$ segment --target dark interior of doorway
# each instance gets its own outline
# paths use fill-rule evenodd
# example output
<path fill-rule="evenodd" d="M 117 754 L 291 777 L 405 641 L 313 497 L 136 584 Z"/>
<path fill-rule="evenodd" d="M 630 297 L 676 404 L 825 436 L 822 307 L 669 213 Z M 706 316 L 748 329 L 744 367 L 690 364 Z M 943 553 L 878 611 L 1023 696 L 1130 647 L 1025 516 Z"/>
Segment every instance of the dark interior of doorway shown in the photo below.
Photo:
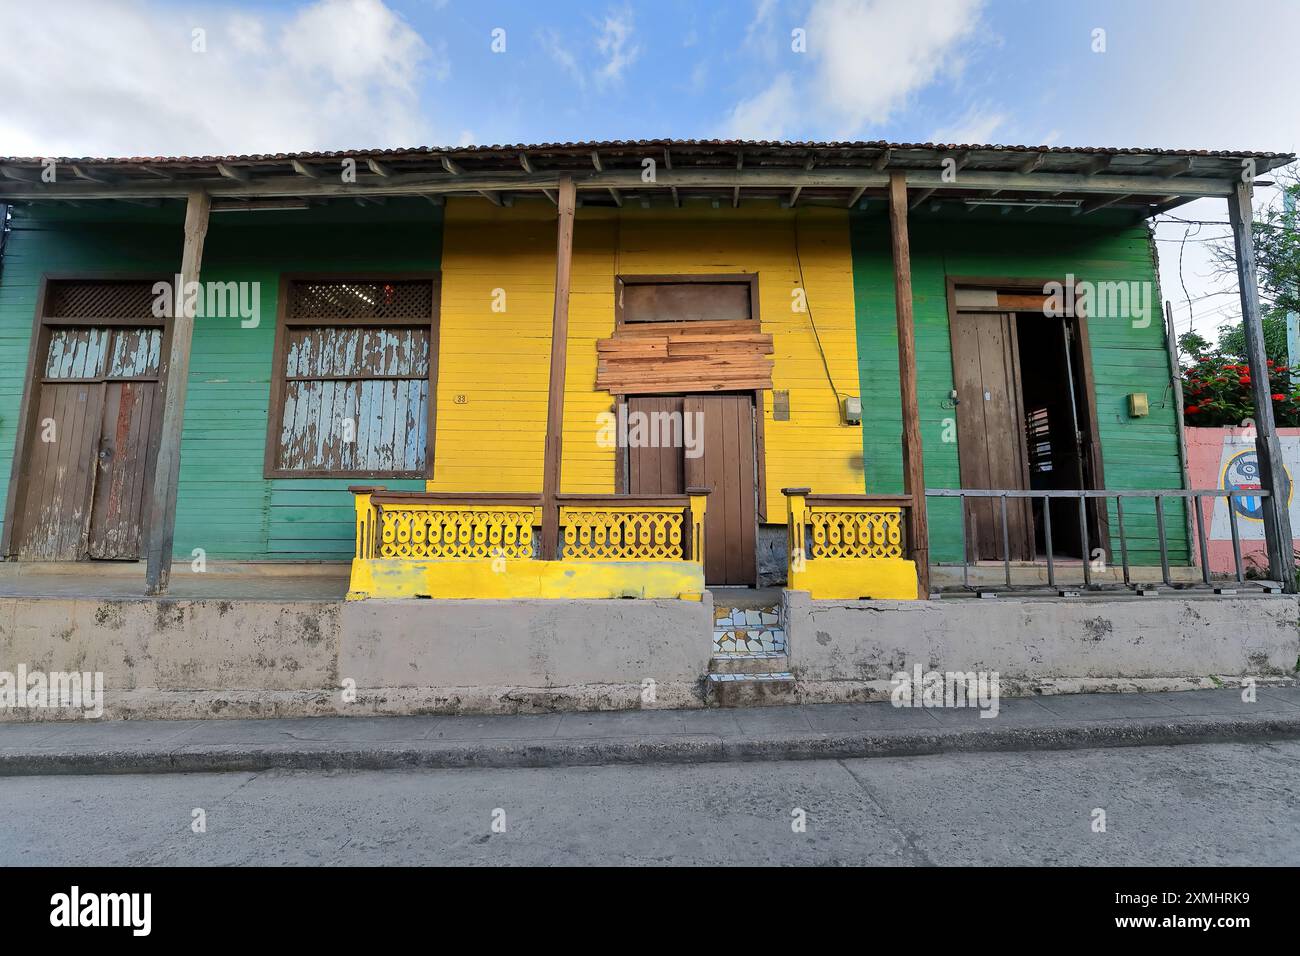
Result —
<path fill-rule="evenodd" d="M 1070 490 L 1090 488 L 1083 449 L 1081 392 L 1077 385 L 1079 376 L 1068 319 L 1036 313 L 1018 313 L 1016 324 L 1020 360 L 1019 368 L 1030 490 Z M 1051 510 L 1053 556 L 1080 559 L 1083 554 L 1077 499 L 1033 500 L 1033 518 L 1036 555 L 1045 556 L 1047 549 L 1043 507 L 1050 503 Z"/>

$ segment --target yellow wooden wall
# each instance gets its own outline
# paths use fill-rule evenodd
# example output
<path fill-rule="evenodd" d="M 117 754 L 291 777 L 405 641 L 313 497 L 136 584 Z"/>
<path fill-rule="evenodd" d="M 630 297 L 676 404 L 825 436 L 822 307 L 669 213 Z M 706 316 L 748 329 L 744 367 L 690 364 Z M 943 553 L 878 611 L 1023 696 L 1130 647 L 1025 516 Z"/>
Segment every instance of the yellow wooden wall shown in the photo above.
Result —
<path fill-rule="evenodd" d="M 579 208 L 575 230 L 565 409 L 563 491 L 606 494 L 614 490 L 614 451 L 597 446 L 597 414 L 613 409 L 612 395 L 595 391 L 596 341 L 613 333 L 615 274 L 758 273 L 761 327 L 775 336 L 774 388 L 790 390 L 791 420 L 773 422 L 771 395 L 764 396 L 768 520 L 784 522 L 783 486 L 809 486 L 819 493 L 863 492 L 861 429 L 840 424 L 839 400 L 828 382 L 807 312 L 792 310 L 792 292 L 802 286 L 840 395 L 858 395 L 852 270 L 847 212 L 823 209 L 785 210 L 757 203 L 737 209 L 687 205 L 684 209 Z M 439 491 L 540 491 L 541 484 L 554 275 L 555 208 L 533 201 L 502 209 L 478 198 L 449 200 L 445 219 L 435 472 L 428 488 Z M 491 311 L 496 289 L 505 291 L 505 313 Z"/>

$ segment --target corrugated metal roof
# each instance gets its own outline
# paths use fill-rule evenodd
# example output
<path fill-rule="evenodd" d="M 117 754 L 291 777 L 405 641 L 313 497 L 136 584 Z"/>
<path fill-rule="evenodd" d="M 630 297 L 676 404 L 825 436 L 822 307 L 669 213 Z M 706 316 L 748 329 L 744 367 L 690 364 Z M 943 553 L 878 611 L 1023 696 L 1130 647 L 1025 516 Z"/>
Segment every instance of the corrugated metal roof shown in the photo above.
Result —
<path fill-rule="evenodd" d="M 209 164 L 221 162 L 261 162 L 345 158 L 351 156 L 475 155 L 508 152 L 585 151 L 608 149 L 652 148 L 712 149 L 764 149 L 798 151 L 821 150 L 890 150 L 960 151 L 1143 156 L 1277 159 L 1294 160 L 1295 154 L 1269 151 L 1067 146 L 993 144 L 897 143 L 885 141 L 812 141 L 649 139 L 563 142 L 532 144 L 507 144 L 431 147 L 373 148 L 262 154 L 233 154 L 217 156 L 61 157 L 0 157 L 0 163 L 39 163 L 50 158 L 63 163 L 96 164 Z"/>

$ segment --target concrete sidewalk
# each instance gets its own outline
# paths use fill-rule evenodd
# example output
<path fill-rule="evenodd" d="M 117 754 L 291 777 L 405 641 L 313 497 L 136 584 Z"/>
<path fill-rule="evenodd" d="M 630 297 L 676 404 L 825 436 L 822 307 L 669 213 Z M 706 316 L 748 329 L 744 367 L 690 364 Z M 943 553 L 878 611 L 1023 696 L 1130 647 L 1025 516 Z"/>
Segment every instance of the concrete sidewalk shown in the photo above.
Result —
<path fill-rule="evenodd" d="M 1244 703 L 1239 689 L 1137 694 L 1085 694 L 1003 699 L 997 718 L 981 718 L 975 709 L 905 709 L 886 703 L 808 705 L 749 709 L 653 710 L 513 716 L 347 717 L 247 720 L 0 723 L 0 774 L 215 772 L 225 771 L 575 766 L 622 763 L 682 763 L 903 756 L 952 752 L 1052 750 L 1300 737 L 1300 686 L 1259 687 L 1255 703 Z"/>

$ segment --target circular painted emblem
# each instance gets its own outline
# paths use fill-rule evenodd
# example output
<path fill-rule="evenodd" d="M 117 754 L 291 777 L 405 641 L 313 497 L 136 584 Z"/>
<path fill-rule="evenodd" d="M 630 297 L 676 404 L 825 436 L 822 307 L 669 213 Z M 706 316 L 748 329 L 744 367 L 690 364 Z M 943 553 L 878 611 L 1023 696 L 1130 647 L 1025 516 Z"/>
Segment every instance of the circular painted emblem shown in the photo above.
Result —
<path fill-rule="evenodd" d="M 1253 521 L 1263 521 L 1262 499 L 1257 493 L 1262 487 L 1259 465 L 1254 448 L 1236 453 L 1229 459 L 1224 469 L 1220 486 L 1226 491 L 1232 491 L 1231 506 L 1240 516 Z M 1284 493 L 1289 506 L 1293 489 L 1293 484 L 1289 472 L 1284 465 L 1285 485 Z"/>

